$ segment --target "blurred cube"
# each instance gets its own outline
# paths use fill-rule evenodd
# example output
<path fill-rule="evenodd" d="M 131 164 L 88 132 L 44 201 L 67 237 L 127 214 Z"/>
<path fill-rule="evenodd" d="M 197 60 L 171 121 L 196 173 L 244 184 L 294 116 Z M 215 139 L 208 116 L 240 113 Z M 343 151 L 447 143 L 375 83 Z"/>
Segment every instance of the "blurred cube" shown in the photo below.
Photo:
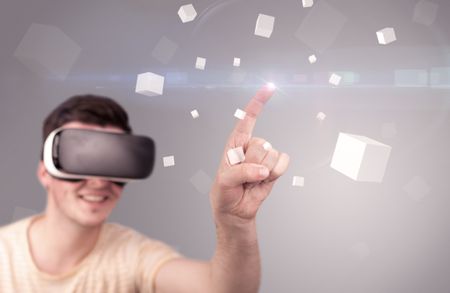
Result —
<path fill-rule="evenodd" d="M 182 22 L 184 23 L 192 21 L 196 18 L 197 14 L 197 13 L 193 5 L 192 4 L 188 4 L 180 7 L 178 11 L 178 14 Z"/>
<path fill-rule="evenodd" d="M 256 23 L 255 30 L 254 34 L 258 36 L 269 38 L 270 38 L 271 35 L 273 31 L 275 18 L 272 16 L 267 15 L 263 14 L 259 14 Z"/>
<path fill-rule="evenodd" d="M 152 57 L 154 58 L 163 64 L 168 64 L 175 54 L 178 48 L 178 45 L 174 42 L 167 38 L 167 37 L 163 36 L 158 42 L 152 52 Z"/>
<path fill-rule="evenodd" d="M 331 46 L 337 38 L 348 19 L 339 11 L 332 6 L 325 0 L 321 0 L 316 3 L 303 20 L 300 26 L 295 33 L 295 37 L 305 44 L 315 52 L 323 52 Z"/>
<path fill-rule="evenodd" d="M 314 55 L 310 55 L 308 58 L 308 59 L 311 64 L 316 63 L 317 59 L 318 58 Z"/>
<path fill-rule="evenodd" d="M 330 75 L 329 82 L 331 84 L 337 86 L 340 84 L 342 77 L 340 75 L 333 73 Z"/>
<path fill-rule="evenodd" d="M 148 96 L 153 96 L 162 95 L 163 93 L 164 81 L 164 77 L 157 74 L 150 72 L 146 72 L 148 73 L 143 73 L 138 75 L 136 85 L 136 90 L 135 88 L 136 93 Z"/>
<path fill-rule="evenodd" d="M 246 114 L 246 112 L 238 108 L 239 109 L 236 109 L 234 116 L 239 119 L 242 120 L 245 118 Z"/>
<path fill-rule="evenodd" d="M 322 112 L 319 112 L 316 117 L 318 120 L 322 121 L 326 118 L 326 114 Z"/>
<path fill-rule="evenodd" d="M 300 186 L 300 187 L 304 186 L 304 177 L 298 176 L 293 176 L 292 185 L 295 186 Z"/>
<path fill-rule="evenodd" d="M 206 195 L 208 194 L 213 182 L 210 176 L 202 170 L 198 170 L 190 179 L 191 184 L 195 187 L 196 190 L 202 194 Z"/>
<path fill-rule="evenodd" d="M 413 21 L 417 23 L 429 26 L 433 24 L 436 18 L 439 6 L 435 3 L 428 1 L 420 1 L 415 5 L 413 17 Z"/>
<path fill-rule="evenodd" d="M 233 63 L 234 68 L 235 67 L 239 67 L 240 65 L 240 58 L 236 58 L 235 56 Z"/>
<path fill-rule="evenodd" d="M 381 182 L 384 176 L 391 150 L 390 146 L 384 144 L 364 136 L 343 133 L 339 133 L 337 142 L 330 167 L 351 178 L 356 181 L 367 182 Z"/>
<path fill-rule="evenodd" d="M 195 68 L 200 70 L 204 70 L 206 65 L 206 59 L 201 57 L 197 57 L 196 61 Z"/>
<path fill-rule="evenodd" d="M 243 147 L 236 147 L 238 148 L 234 148 L 227 151 L 227 155 L 230 165 L 234 165 L 243 162 L 245 159 L 245 155 L 243 149 Z"/>
<path fill-rule="evenodd" d="M 314 1 L 312 0 L 302 0 L 302 4 L 304 8 L 312 7 L 314 3 Z"/>
<path fill-rule="evenodd" d="M 174 156 L 166 156 L 164 157 L 163 158 L 163 166 L 166 167 L 174 166 L 175 164 Z"/>
<path fill-rule="evenodd" d="M 56 78 L 64 80 L 68 75 L 72 67 L 78 58 L 81 51 L 80 47 L 62 31 L 58 28 L 54 26 L 38 24 L 32 24 L 22 39 L 15 51 L 14 56 L 31 71 L 41 76 L 46 77 Z"/>
<path fill-rule="evenodd" d="M 194 119 L 198 118 L 199 116 L 199 114 L 197 110 L 195 109 L 191 111 L 191 115 L 193 118 Z"/>
<path fill-rule="evenodd" d="M 396 36 L 394 28 L 388 27 L 376 32 L 379 44 L 385 45 L 393 42 L 396 41 Z"/>

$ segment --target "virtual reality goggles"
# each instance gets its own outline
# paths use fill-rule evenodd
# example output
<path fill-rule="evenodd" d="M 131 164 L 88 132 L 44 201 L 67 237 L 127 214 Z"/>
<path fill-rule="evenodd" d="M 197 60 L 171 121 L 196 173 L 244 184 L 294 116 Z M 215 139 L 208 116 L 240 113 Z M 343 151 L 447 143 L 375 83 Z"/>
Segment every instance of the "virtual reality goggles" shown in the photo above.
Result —
<path fill-rule="evenodd" d="M 98 178 L 111 181 L 120 185 L 133 180 L 144 179 L 150 175 L 153 169 L 155 156 L 155 145 L 152 139 L 148 137 L 128 134 L 95 130 L 64 128 L 58 128 L 50 133 L 44 142 L 43 157 L 44 164 L 48 172 L 53 176 L 63 180 L 76 181 L 91 178 Z"/>

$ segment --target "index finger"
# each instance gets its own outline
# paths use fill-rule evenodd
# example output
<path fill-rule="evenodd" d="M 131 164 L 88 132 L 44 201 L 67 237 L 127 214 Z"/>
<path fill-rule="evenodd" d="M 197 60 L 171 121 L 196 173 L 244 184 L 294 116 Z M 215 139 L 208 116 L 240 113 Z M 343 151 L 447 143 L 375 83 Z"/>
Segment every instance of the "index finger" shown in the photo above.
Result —
<path fill-rule="evenodd" d="M 272 96 L 275 88 L 270 84 L 264 86 L 260 89 L 257 92 L 249 102 L 246 107 L 244 111 L 246 112 L 244 119 L 238 121 L 233 131 L 235 133 L 243 134 L 249 137 L 251 136 L 253 130 L 256 123 L 257 116 L 261 113 L 263 108 L 266 103 Z"/>

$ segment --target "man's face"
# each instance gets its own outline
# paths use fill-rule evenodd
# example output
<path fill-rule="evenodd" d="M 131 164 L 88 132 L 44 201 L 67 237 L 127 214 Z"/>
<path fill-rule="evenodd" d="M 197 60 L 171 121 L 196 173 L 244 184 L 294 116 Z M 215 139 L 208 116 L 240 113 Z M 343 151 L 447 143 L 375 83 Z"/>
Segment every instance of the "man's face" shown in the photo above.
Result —
<path fill-rule="evenodd" d="M 110 181 L 96 178 L 90 178 L 76 182 L 72 182 L 66 181 L 52 177 L 46 170 L 41 160 L 38 169 L 38 176 L 45 189 L 47 190 L 48 196 L 47 212 L 63 217 L 80 225 L 86 227 L 98 226 L 106 220 L 120 198 L 124 188 Z M 79 122 L 71 122 L 63 125 L 63 128 L 78 128 L 117 132 L 122 133 L 125 132 L 120 128 L 109 126 L 104 127 L 96 125 L 86 124 Z"/>

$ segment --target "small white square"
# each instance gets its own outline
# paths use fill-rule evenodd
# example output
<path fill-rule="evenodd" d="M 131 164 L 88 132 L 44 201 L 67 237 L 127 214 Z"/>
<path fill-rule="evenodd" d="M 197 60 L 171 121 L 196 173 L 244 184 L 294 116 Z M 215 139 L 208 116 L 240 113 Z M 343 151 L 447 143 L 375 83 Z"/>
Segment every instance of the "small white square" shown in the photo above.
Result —
<path fill-rule="evenodd" d="M 195 109 L 191 111 L 191 115 L 193 119 L 195 119 L 199 117 L 199 114 L 197 110 Z"/>
<path fill-rule="evenodd" d="M 178 11 L 178 14 L 182 22 L 184 23 L 192 21 L 196 18 L 197 14 L 197 13 L 193 5 L 192 4 L 188 4 L 180 7 Z"/>
<path fill-rule="evenodd" d="M 322 112 L 319 112 L 316 117 L 318 120 L 322 121 L 326 118 L 326 114 Z"/>
<path fill-rule="evenodd" d="M 148 96 L 152 96 L 161 95 L 163 94 L 164 81 L 164 77 L 155 73 L 147 72 L 148 73 L 143 73 L 138 75 L 136 85 L 136 90 L 135 88 L 136 93 Z"/>
<path fill-rule="evenodd" d="M 259 14 L 256 23 L 254 35 L 265 37 L 269 39 L 273 31 L 275 18 L 272 16 L 267 15 L 263 14 Z"/>
<path fill-rule="evenodd" d="M 163 163 L 164 167 L 168 167 L 176 165 L 175 164 L 174 156 L 167 156 L 163 157 Z"/>
<path fill-rule="evenodd" d="M 317 59 L 318 58 L 314 55 L 310 55 L 308 59 L 311 64 L 312 64 L 316 63 Z"/>
<path fill-rule="evenodd" d="M 239 119 L 242 120 L 245 118 L 246 114 L 246 112 L 238 108 L 235 112 L 234 116 Z"/>
<path fill-rule="evenodd" d="M 304 8 L 312 7 L 314 3 L 314 1 L 312 0 L 302 0 L 302 4 Z"/>
<path fill-rule="evenodd" d="M 235 57 L 233 62 L 233 66 L 235 67 L 239 67 L 240 65 L 240 58 Z"/>
<path fill-rule="evenodd" d="M 298 186 L 303 187 L 304 185 L 304 177 L 298 176 L 293 176 L 292 185 L 294 186 Z"/>
<path fill-rule="evenodd" d="M 332 73 L 329 79 L 329 83 L 335 86 L 338 86 L 340 83 L 342 78 L 341 76 L 334 73 Z"/>
<path fill-rule="evenodd" d="M 393 42 L 396 41 L 396 36 L 394 28 L 392 28 L 388 27 L 376 32 L 379 44 L 385 45 Z"/>
<path fill-rule="evenodd" d="M 245 159 L 245 155 L 243 149 L 243 147 L 236 147 L 238 148 L 234 148 L 227 151 L 227 155 L 230 165 L 234 165 L 243 162 Z"/>
<path fill-rule="evenodd" d="M 263 146 L 264 150 L 269 151 L 272 147 L 272 145 L 267 141 L 265 142 L 264 142 Z"/>
<path fill-rule="evenodd" d="M 204 70 L 206 65 L 206 59 L 201 57 L 197 57 L 195 67 L 200 70 Z"/>

